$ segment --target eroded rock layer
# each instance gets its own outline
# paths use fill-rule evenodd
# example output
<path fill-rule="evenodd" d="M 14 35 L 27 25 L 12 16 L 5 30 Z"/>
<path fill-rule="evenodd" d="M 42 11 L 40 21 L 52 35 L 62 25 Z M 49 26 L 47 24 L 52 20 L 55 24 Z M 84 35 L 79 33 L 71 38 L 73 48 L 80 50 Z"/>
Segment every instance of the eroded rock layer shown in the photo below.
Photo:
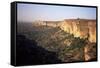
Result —
<path fill-rule="evenodd" d="M 62 22 L 60 26 L 60 28 L 66 32 L 74 35 L 74 37 L 78 37 L 86 39 L 86 38 L 91 42 L 96 42 L 96 20 L 92 20 L 80 19 L 67 19 L 63 21 Z"/>

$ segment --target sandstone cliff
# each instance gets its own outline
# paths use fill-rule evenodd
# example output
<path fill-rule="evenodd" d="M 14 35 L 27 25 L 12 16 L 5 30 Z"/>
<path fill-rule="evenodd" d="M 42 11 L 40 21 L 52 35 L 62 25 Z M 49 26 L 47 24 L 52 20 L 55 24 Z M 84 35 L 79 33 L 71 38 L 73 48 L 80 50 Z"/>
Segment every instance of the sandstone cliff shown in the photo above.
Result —
<path fill-rule="evenodd" d="M 41 25 L 55 27 L 60 27 L 62 31 L 63 30 L 66 32 L 74 35 L 74 37 L 79 37 L 85 39 L 87 39 L 91 42 L 96 42 L 96 20 L 82 19 L 66 19 L 62 21 L 38 21 L 37 23 L 38 27 L 40 25 L 41 27 Z"/>
<path fill-rule="evenodd" d="M 66 20 L 62 21 L 60 28 L 66 32 L 74 35 L 74 37 L 79 37 L 85 39 L 87 39 L 91 42 L 96 42 L 96 20 L 92 20 L 82 19 L 64 19 Z"/>

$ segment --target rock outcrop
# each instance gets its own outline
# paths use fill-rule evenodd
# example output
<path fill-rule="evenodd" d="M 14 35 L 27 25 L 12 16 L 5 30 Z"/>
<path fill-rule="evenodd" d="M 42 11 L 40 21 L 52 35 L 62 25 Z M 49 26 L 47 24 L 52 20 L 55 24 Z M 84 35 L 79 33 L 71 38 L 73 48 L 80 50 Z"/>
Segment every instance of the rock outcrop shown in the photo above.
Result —
<path fill-rule="evenodd" d="M 96 20 L 92 20 L 82 19 L 67 19 L 65 20 L 61 23 L 60 28 L 66 32 L 74 35 L 74 37 L 79 37 L 85 39 L 87 38 L 90 42 L 96 42 Z"/>

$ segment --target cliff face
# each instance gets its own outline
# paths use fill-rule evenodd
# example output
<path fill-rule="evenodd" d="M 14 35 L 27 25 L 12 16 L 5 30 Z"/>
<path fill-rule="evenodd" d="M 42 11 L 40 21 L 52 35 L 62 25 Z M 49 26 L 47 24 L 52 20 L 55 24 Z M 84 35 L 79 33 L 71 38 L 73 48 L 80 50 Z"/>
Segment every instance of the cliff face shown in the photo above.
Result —
<path fill-rule="evenodd" d="M 66 32 L 74 35 L 74 37 L 79 37 L 85 39 L 87 39 L 91 42 L 96 42 L 96 20 L 80 19 L 66 19 L 62 21 L 38 21 L 37 24 L 38 26 L 41 25 L 49 26 L 54 27 L 59 27 Z"/>
<path fill-rule="evenodd" d="M 86 38 L 91 42 L 96 42 L 96 20 L 92 20 L 78 19 L 80 20 L 76 19 L 66 19 L 68 20 L 63 20 L 65 21 L 61 22 L 60 28 L 66 32 L 74 35 L 74 37 L 78 37 L 86 39 L 84 38 Z"/>

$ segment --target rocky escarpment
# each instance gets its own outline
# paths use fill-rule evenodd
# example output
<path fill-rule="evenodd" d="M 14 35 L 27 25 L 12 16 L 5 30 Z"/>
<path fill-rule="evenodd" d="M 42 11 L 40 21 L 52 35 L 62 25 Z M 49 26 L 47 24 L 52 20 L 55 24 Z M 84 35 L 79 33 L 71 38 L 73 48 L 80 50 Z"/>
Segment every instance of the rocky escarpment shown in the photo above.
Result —
<path fill-rule="evenodd" d="M 62 21 L 38 21 L 34 24 L 32 25 L 41 26 L 41 25 L 44 26 L 56 27 L 60 27 L 62 31 L 63 30 L 66 32 L 74 35 L 74 37 L 79 37 L 85 39 L 87 38 L 90 42 L 96 42 L 96 20 L 82 19 L 66 19 Z"/>
<path fill-rule="evenodd" d="M 62 22 L 60 26 L 60 28 L 66 32 L 74 35 L 74 37 L 79 37 L 85 39 L 87 38 L 90 42 L 96 42 L 96 20 L 92 20 L 82 19 L 67 19 L 63 21 Z"/>

